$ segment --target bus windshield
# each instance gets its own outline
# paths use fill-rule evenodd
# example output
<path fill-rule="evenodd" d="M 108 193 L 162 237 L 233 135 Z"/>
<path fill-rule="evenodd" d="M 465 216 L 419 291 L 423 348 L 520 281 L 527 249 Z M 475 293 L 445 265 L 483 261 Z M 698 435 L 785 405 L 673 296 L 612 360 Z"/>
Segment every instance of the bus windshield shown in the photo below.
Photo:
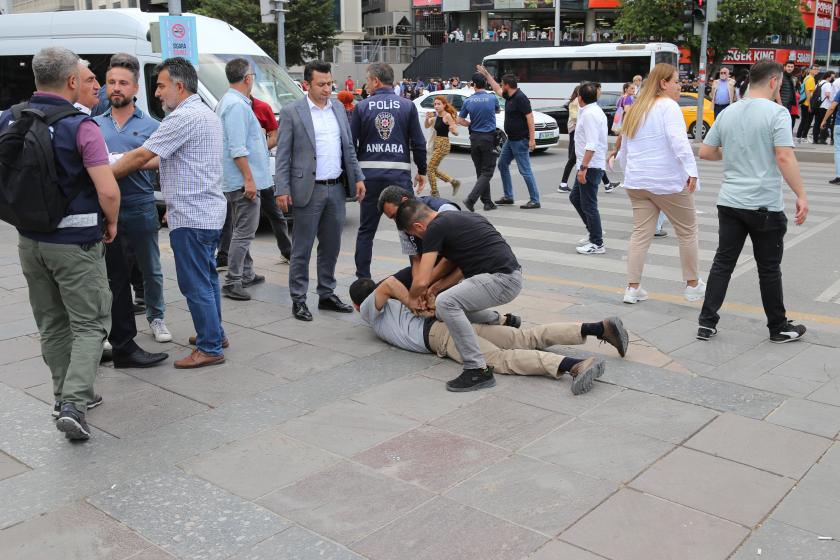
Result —
<path fill-rule="evenodd" d="M 252 96 L 271 105 L 275 113 L 279 113 L 283 106 L 303 96 L 300 88 L 296 86 L 290 77 L 268 56 L 232 54 L 200 54 L 198 75 L 201 82 L 218 101 L 230 87 L 225 74 L 225 64 L 235 58 L 243 58 L 250 61 L 256 75 Z"/>

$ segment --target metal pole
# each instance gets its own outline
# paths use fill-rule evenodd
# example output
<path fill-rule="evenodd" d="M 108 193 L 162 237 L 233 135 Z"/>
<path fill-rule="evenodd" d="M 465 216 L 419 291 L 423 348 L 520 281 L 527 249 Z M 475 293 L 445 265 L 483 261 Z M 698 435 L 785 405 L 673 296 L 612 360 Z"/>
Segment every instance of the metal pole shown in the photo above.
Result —
<path fill-rule="evenodd" d="M 561 0 L 554 0 L 555 6 L 555 20 L 554 25 L 555 29 L 554 36 L 554 46 L 560 46 L 561 30 Z"/>
<path fill-rule="evenodd" d="M 831 15 L 829 19 L 829 34 L 827 52 L 826 67 L 827 71 L 830 65 L 832 36 L 834 23 L 834 17 L 836 0 L 832 0 L 832 4 Z"/>
<path fill-rule="evenodd" d="M 702 142 L 702 137 L 703 121 L 707 75 L 706 71 L 708 42 L 708 20 L 704 19 L 702 30 L 698 75 L 700 79 L 697 100 L 697 108 L 695 130 L 694 138 L 695 142 Z"/>
<path fill-rule="evenodd" d="M 174 16 L 178 16 L 182 15 L 182 11 L 181 0 L 170 0 L 168 3 L 169 15 Z"/>
<path fill-rule="evenodd" d="M 286 66 L 285 39 L 285 16 L 284 5 L 282 2 L 278 2 L 277 8 L 277 29 L 278 55 L 277 62 L 280 67 L 285 70 Z"/>
<path fill-rule="evenodd" d="M 815 58 L 815 46 L 817 26 L 817 17 L 818 11 L 816 7 L 815 8 L 813 21 L 812 34 L 812 41 L 811 45 L 810 56 L 811 66 L 816 65 Z"/>

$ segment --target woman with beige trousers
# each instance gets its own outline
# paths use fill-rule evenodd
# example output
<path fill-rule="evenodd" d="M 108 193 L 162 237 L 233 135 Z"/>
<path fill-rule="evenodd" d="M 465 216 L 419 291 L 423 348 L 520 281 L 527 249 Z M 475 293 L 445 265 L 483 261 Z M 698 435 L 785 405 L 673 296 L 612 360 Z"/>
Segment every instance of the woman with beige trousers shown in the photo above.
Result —
<path fill-rule="evenodd" d="M 683 296 L 690 302 L 704 298 L 705 286 L 699 275 L 698 244 L 698 231 L 693 193 L 697 187 L 698 171 L 694 155 L 687 138 L 683 116 L 677 101 L 680 95 L 678 70 L 672 65 L 662 63 L 656 65 L 647 78 L 639 96 L 623 117 L 621 136 L 611 157 L 617 155 L 625 170 L 624 186 L 633 208 L 634 224 L 628 255 L 628 283 L 623 299 L 625 303 L 633 304 L 648 299 L 648 294 L 640 285 L 647 252 L 655 233 L 657 220 L 660 211 L 664 212 L 674 228 L 678 238 L 683 278 L 686 283 Z"/>

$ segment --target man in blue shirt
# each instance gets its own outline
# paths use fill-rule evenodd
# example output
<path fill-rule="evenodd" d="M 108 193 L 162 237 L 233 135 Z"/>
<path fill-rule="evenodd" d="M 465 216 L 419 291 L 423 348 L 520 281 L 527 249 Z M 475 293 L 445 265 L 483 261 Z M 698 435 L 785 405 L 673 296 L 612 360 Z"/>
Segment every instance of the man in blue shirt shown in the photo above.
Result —
<path fill-rule="evenodd" d="M 154 193 L 154 172 L 141 170 L 119 180 L 121 199 L 118 233 L 124 247 L 135 255 L 136 263 L 142 274 L 147 318 L 155 340 L 162 343 L 171 341 L 172 337 L 164 322 L 165 306 L 158 240 L 159 222 Z M 131 55 L 119 53 L 112 57 L 106 77 L 106 91 L 110 107 L 102 115 L 95 117 L 111 153 L 125 153 L 141 146 L 159 127 L 158 121 L 143 113 L 133 102 L 139 90 L 139 61 Z"/>
<path fill-rule="evenodd" d="M 260 198 L 258 191 L 273 187 L 273 179 L 270 169 L 268 149 L 265 135 L 252 109 L 250 97 L 254 82 L 254 74 L 249 62 L 241 57 L 227 62 L 225 69 L 230 88 L 220 101 L 216 111 L 222 122 L 224 133 L 223 180 L 222 189 L 232 208 L 233 233 L 228 254 L 229 267 L 221 295 L 237 300 L 250 300 L 250 295 L 245 288 L 265 281 L 265 277 L 254 272 L 249 249 L 259 224 L 260 208 Z"/>
<path fill-rule="evenodd" d="M 476 92 L 464 101 L 458 119 L 458 123 L 468 127 L 470 135 L 471 155 L 476 170 L 477 180 L 471 192 L 464 201 L 465 207 L 472 212 L 479 197 L 484 204 L 485 211 L 497 209 L 491 198 L 490 191 L 490 185 L 495 169 L 497 155 L 494 150 L 495 146 L 496 115 L 500 110 L 498 99 L 495 94 L 485 90 L 487 83 L 485 76 L 477 72 L 471 77 Z"/>

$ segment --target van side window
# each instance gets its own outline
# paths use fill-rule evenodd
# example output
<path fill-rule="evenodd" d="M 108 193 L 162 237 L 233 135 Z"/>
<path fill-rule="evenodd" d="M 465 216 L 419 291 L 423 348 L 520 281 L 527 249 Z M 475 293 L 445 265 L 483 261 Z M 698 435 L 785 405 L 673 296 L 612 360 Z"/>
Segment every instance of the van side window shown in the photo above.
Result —
<path fill-rule="evenodd" d="M 155 64 L 146 64 L 143 71 L 145 79 L 148 113 L 158 120 L 163 120 L 165 114 L 160 101 L 155 96 L 156 87 L 155 72 L 154 74 Z"/>
<path fill-rule="evenodd" d="M 13 105 L 24 101 L 28 101 L 35 90 L 34 78 L 31 67 L 32 55 L 12 55 L 10 56 L 0 56 L 0 111 L 7 109 Z"/>

